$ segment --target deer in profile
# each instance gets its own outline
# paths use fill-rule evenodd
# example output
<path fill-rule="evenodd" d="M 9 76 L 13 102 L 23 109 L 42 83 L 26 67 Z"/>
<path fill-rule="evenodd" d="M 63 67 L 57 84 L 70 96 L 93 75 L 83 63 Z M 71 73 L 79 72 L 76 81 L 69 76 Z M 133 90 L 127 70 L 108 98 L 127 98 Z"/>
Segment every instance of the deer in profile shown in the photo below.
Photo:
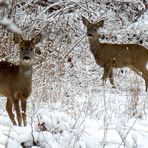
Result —
<path fill-rule="evenodd" d="M 148 88 L 148 70 L 146 67 L 146 66 L 148 63 L 148 49 L 140 45 L 136 44 L 127 44 L 101 43 L 99 40 L 100 37 L 101 39 L 101 35 L 98 33 L 98 29 L 104 25 L 104 20 L 99 21 L 95 23 L 92 23 L 88 21 L 85 17 L 82 17 L 83 24 L 86 26 L 87 30 L 87 35 L 89 40 L 90 48 L 90 49 L 94 56 L 96 63 L 100 66 L 104 68 L 104 72 L 102 78 L 102 79 L 104 83 L 108 77 L 112 86 L 115 87 L 114 81 L 113 78 L 113 68 L 129 67 L 127 68 L 129 68 L 142 77 L 145 80 L 146 92 Z"/>
<path fill-rule="evenodd" d="M 31 92 L 32 88 L 32 68 L 34 57 L 34 51 L 35 45 L 39 43 L 41 39 L 42 35 L 40 34 L 37 35 L 30 40 L 24 40 L 21 35 L 15 34 L 14 35 L 14 39 L 13 39 L 15 44 L 19 44 L 19 58 L 20 60 L 19 65 L 14 64 L 9 62 L 3 61 L 0 62 L 0 94 L 6 97 L 7 97 L 6 109 L 8 113 L 9 117 L 14 125 L 17 125 L 22 126 L 22 121 L 25 127 L 26 125 L 26 102 Z M 13 106 L 16 113 L 17 123 L 16 121 L 12 110 Z"/>

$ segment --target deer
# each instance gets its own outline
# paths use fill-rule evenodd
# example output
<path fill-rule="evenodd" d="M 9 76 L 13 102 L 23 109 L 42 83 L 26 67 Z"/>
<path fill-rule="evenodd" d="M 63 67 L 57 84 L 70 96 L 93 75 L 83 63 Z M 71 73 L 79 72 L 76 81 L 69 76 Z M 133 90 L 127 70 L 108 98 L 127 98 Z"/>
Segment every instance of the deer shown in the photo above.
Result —
<path fill-rule="evenodd" d="M 7 97 L 6 108 L 6 110 L 10 119 L 14 126 L 15 125 L 22 126 L 22 121 L 24 126 L 28 125 L 27 124 L 26 119 L 26 109 L 27 99 L 30 95 L 32 90 L 32 67 L 34 59 L 34 50 L 35 46 L 39 43 L 42 37 L 42 33 L 39 33 L 30 40 L 24 40 L 22 36 L 18 34 L 14 34 L 13 39 L 14 43 L 19 45 L 19 63 L 18 65 L 7 61 L 0 61 L 0 94 L 3 96 Z M 13 112 L 13 108 L 16 113 L 17 123 L 16 121 Z"/>
<path fill-rule="evenodd" d="M 103 76 L 102 75 L 103 84 L 105 83 L 108 78 L 113 88 L 116 88 L 113 77 L 113 68 L 120 68 L 125 67 L 129 68 L 144 79 L 145 83 L 145 89 L 147 92 L 148 88 L 148 70 L 146 65 L 148 64 L 148 51 L 144 46 L 137 44 L 124 44 L 108 43 L 104 43 L 100 42 L 101 34 L 98 33 L 98 29 L 104 26 L 104 20 L 101 20 L 94 23 L 91 23 L 89 20 L 82 16 L 82 21 L 83 23 L 86 27 L 86 35 L 87 35 L 90 47 L 90 49 L 94 57 L 96 64 L 97 64 L 104 69 Z"/>

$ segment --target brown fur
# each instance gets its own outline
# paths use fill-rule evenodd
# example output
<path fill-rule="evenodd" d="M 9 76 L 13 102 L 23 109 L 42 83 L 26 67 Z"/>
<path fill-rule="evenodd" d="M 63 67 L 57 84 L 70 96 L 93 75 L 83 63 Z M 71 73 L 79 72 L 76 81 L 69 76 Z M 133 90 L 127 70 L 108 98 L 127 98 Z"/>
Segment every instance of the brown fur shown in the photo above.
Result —
<path fill-rule="evenodd" d="M 32 88 L 32 67 L 34 56 L 34 52 L 33 50 L 36 44 L 40 41 L 41 37 L 41 34 L 39 34 L 30 40 L 25 40 L 19 35 L 15 34 L 14 37 L 14 42 L 17 44 L 19 44 L 20 58 L 20 63 L 19 65 L 15 65 L 15 64 L 9 62 L 3 61 L 0 62 L 0 94 L 7 97 L 7 100 L 6 109 L 8 113 L 9 117 L 14 125 L 17 125 L 17 124 L 18 121 L 18 125 L 20 126 L 22 125 L 22 120 L 24 124 L 25 127 L 26 125 L 26 102 L 31 92 Z M 13 105 L 16 112 L 17 117 L 17 122 L 15 120 L 14 117 L 12 110 Z M 21 102 L 21 106 L 20 107 L 19 102 Z"/>
<path fill-rule="evenodd" d="M 148 60 L 148 49 L 140 45 L 136 44 L 118 44 L 102 43 L 99 41 L 100 35 L 99 33 L 98 35 L 98 29 L 103 26 L 104 22 L 105 21 L 100 21 L 96 23 L 90 23 L 86 18 L 82 17 L 82 18 L 84 24 L 87 28 L 87 35 L 89 39 L 90 49 L 91 50 L 93 54 L 97 64 L 104 68 L 103 78 L 102 76 L 102 78 L 105 82 L 108 77 L 113 87 L 115 87 L 113 77 L 113 73 L 112 69 L 115 68 L 127 67 L 131 69 L 139 75 L 145 80 L 146 87 L 146 91 L 148 87 L 148 71 L 146 68 L 146 67 Z"/>

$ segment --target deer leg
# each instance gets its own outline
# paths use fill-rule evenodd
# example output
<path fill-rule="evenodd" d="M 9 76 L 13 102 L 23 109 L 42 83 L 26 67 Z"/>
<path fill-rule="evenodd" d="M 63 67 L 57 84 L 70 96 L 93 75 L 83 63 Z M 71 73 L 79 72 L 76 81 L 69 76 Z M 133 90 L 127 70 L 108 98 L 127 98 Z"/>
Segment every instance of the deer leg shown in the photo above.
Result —
<path fill-rule="evenodd" d="M 148 89 L 148 81 L 145 80 L 145 86 L 146 86 L 145 90 L 147 93 Z"/>
<path fill-rule="evenodd" d="M 26 100 L 22 100 L 24 101 L 21 101 L 22 112 L 22 116 L 24 125 L 25 127 L 27 125 L 26 120 L 26 105 L 27 101 Z"/>
<path fill-rule="evenodd" d="M 114 83 L 113 74 L 113 70 L 111 68 L 109 75 L 109 80 L 112 86 L 112 88 L 116 88 Z"/>
<path fill-rule="evenodd" d="M 146 65 L 142 66 L 144 65 L 140 66 L 136 66 L 137 68 L 138 69 L 133 69 L 134 73 L 135 72 L 142 77 L 145 81 L 145 91 L 148 91 L 148 72 L 145 66 Z"/>
<path fill-rule="evenodd" d="M 147 76 L 143 74 L 142 73 L 142 77 L 145 81 L 145 90 L 147 93 L 148 89 L 148 76 Z"/>
<path fill-rule="evenodd" d="M 148 73 L 142 73 L 142 75 L 141 75 L 145 81 L 145 90 L 147 93 L 148 89 Z"/>
<path fill-rule="evenodd" d="M 112 68 L 108 63 L 107 67 L 105 64 L 104 70 L 103 77 L 102 76 L 103 83 L 107 81 L 106 80 L 109 76 L 112 69 Z"/>
<path fill-rule="evenodd" d="M 12 111 L 13 101 L 9 98 L 7 98 L 6 109 L 10 119 L 13 124 L 13 125 L 17 125 L 15 119 L 14 120 L 14 115 Z"/>
<path fill-rule="evenodd" d="M 19 126 L 23 125 L 22 124 L 22 117 L 20 112 L 19 101 L 18 99 L 14 99 L 13 102 L 14 100 L 14 107 L 16 112 L 18 123 Z"/>

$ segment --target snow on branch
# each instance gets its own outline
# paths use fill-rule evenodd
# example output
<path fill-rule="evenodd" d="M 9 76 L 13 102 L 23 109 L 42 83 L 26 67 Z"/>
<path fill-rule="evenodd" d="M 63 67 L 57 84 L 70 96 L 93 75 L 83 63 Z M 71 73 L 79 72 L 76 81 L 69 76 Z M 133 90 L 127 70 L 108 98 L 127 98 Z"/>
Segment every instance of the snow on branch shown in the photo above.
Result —
<path fill-rule="evenodd" d="M 4 19 L 0 20 L 0 25 L 4 28 L 11 32 L 21 34 L 21 30 L 16 26 L 12 20 L 6 18 L 2 18 Z"/>

